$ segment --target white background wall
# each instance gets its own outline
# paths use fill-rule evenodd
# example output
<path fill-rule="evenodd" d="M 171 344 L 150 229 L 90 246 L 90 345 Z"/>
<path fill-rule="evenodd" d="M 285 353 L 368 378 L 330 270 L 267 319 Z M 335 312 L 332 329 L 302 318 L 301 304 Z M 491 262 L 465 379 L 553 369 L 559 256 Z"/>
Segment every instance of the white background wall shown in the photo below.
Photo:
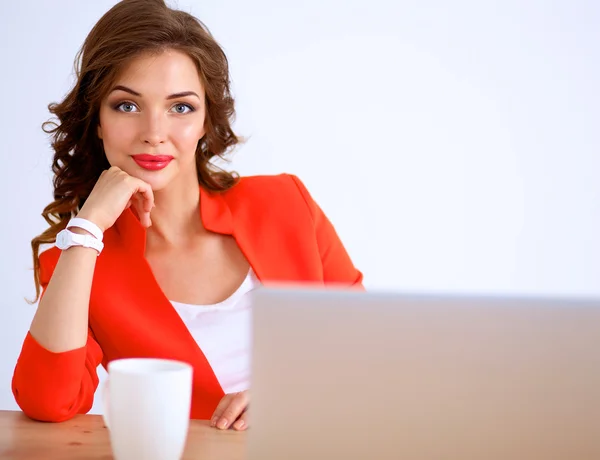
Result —
<path fill-rule="evenodd" d="M 592 0 L 535 1 L 392 0 L 216 1 L 179 1 L 179 6 L 203 19 L 228 53 L 238 105 L 237 131 L 251 140 L 235 154 L 233 167 L 244 174 L 290 172 L 300 175 L 334 223 L 370 289 L 458 291 L 600 296 L 600 156 L 600 4 Z M 39 213 L 51 199 L 50 150 L 40 124 L 48 118 L 47 103 L 60 100 L 70 86 L 73 57 L 92 26 L 115 0 L 43 0 L 0 1 L 1 86 L 0 137 L 0 193 L 4 209 L 0 231 L 0 409 L 17 409 L 9 389 L 13 367 L 35 309 L 22 299 L 33 294 L 29 241 L 46 227 Z"/>

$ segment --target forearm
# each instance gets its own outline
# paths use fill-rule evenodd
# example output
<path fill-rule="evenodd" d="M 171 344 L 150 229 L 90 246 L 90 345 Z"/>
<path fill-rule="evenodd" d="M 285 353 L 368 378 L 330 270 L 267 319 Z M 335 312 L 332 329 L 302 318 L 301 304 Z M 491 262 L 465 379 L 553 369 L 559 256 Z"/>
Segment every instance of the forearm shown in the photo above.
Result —
<path fill-rule="evenodd" d="M 89 304 L 93 275 L 97 258 L 97 253 L 94 249 L 83 247 L 72 247 L 61 254 L 51 279 L 40 302 L 30 328 L 30 333 L 41 346 L 52 352 L 57 353 L 73 350 L 85 346 L 87 341 Z"/>

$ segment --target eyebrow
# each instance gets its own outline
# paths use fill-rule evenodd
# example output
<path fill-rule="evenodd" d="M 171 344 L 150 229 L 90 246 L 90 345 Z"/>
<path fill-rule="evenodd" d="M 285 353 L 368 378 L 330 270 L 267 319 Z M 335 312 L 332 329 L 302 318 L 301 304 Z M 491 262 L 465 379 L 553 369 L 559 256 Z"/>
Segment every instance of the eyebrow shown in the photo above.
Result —
<path fill-rule="evenodd" d="M 173 93 L 166 97 L 167 100 L 176 99 L 188 96 L 194 96 L 201 100 L 200 96 L 196 92 L 192 91 L 182 91 L 184 92 Z M 121 85 L 116 85 L 110 92 L 120 90 L 131 94 L 138 97 L 143 97 L 140 93 L 129 88 Z"/>

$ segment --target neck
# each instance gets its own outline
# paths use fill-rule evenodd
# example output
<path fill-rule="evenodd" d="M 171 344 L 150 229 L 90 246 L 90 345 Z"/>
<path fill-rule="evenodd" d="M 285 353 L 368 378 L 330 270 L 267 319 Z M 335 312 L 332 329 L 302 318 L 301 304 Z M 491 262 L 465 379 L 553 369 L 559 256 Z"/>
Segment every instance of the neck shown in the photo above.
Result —
<path fill-rule="evenodd" d="M 154 192 L 155 206 L 151 213 L 152 226 L 147 229 L 147 246 L 185 247 L 199 233 L 204 231 L 199 209 L 200 201 L 199 185 L 196 178 L 195 184 L 181 183 L 170 184 L 167 188 Z"/>

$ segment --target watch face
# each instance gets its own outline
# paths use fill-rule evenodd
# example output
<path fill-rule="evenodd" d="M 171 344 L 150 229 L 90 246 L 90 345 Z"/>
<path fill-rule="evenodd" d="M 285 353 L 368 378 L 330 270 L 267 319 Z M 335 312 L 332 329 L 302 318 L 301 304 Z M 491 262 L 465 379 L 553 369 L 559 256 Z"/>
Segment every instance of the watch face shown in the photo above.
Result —
<path fill-rule="evenodd" d="M 65 230 L 63 230 L 57 234 L 56 241 L 56 246 L 60 249 L 65 249 L 68 243 L 68 237 Z"/>

